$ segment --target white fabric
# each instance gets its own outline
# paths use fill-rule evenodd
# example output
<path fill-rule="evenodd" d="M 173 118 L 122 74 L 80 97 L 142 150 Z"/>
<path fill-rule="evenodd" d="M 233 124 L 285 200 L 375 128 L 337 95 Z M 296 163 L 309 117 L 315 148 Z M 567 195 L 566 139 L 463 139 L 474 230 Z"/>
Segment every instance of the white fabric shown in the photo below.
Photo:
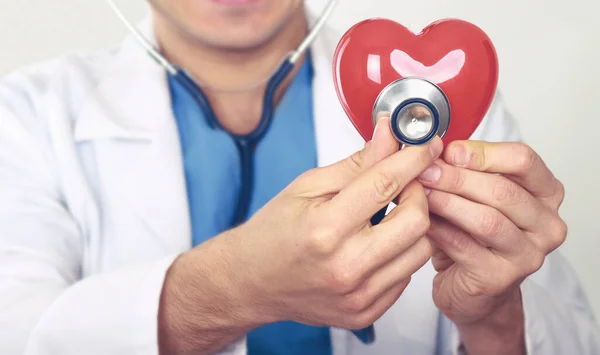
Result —
<path fill-rule="evenodd" d="M 176 126 L 171 110 L 165 74 L 129 37 L 123 44 L 110 50 L 84 55 L 68 55 L 7 75 L 0 83 L 0 353 L 7 355 L 79 355 L 84 354 L 157 355 L 157 321 L 158 301 L 165 272 L 176 256 L 190 249 L 191 239 L 183 170 Z M 600 354 L 600 331 L 595 323 L 575 275 L 559 254 L 555 252 L 541 270 L 523 284 L 528 352 L 539 355 Z M 346 330 L 332 330 L 336 355 L 373 354 L 459 354 L 459 337 L 451 323 L 438 312 L 431 299 L 433 269 L 429 263 L 416 273 L 406 291 L 394 306 L 376 323 L 377 343 L 366 347 Z M 340 35 L 326 28 L 312 48 L 316 73 L 314 97 L 319 164 L 326 165 L 344 158 L 362 147 L 364 143 L 347 119 L 338 102 L 333 85 L 331 72 L 332 54 Z M 498 95 L 486 118 L 472 138 L 493 141 L 520 140 L 519 132 Z M 222 353 L 230 355 L 246 354 L 244 338 Z M 146 34 L 152 36 L 147 24 Z"/>

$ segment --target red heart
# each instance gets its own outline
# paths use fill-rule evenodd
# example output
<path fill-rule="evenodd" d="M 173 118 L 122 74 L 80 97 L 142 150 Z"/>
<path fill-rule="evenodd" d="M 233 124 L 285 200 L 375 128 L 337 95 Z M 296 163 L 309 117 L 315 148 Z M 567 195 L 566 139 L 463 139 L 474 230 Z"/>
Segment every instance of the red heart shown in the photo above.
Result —
<path fill-rule="evenodd" d="M 496 90 L 498 77 L 498 61 L 495 49 L 490 39 L 481 29 L 470 23 L 455 19 L 446 19 L 437 21 L 429 25 L 421 33 L 416 34 L 394 21 L 383 19 L 371 19 L 359 23 L 350 28 L 339 42 L 334 59 L 334 79 L 338 96 L 346 113 L 358 131 L 365 140 L 370 140 L 373 133 L 372 112 L 375 101 L 382 90 L 389 84 L 397 79 L 409 77 L 419 77 L 427 79 L 438 85 L 446 95 L 450 104 L 451 116 L 450 126 L 443 140 L 446 144 L 454 140 L 464 140 L 469 138 L 481 122 L 490 106 Z"/>

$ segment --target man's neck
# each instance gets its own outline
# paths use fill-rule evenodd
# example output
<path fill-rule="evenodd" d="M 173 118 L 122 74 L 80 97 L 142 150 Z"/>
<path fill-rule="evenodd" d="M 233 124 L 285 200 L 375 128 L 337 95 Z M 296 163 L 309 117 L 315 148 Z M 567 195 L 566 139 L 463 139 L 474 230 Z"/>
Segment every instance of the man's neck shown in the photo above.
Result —
<path fill-rule="evenodd" d="M 239 134 L 249 133 L 257 126 L 263 109 L 262 102 L 267 81 L 288 54 L 296 48 L 305 37 L 307 30 L 306 14 L 300 9 L 275 36 L 262 45 L 255 48 L 237 51 L 232 51 L 201 44 L 193 39 L 181 35 L 165 20 L 157 21 L 157 36 L 163 51 L 167 58 L 190 73 L 201 86 L 208 98 L 221 124 L 231 132 Z M 285 91 L 300 65 L 298 65 L 276 93 L 276 104 Z"/>

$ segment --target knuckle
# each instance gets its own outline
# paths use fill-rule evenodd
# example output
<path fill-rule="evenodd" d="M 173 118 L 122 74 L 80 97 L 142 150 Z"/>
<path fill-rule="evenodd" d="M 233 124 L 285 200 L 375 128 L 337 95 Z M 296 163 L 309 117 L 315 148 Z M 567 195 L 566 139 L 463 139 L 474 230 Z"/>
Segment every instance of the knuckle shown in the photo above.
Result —
<path fill-rule="evenodd" d="M 307 243 L 307 247 L 310 252 L 315 255 L 326 256 L 333 254 L 337 247 L 337 243 L 338 237 L 337 232 L 333 228 L 329 227 L 318 227 L 309 235 Z"/>
<path fill-rule="evenodd" d="M 530 170 L 534 165 L 537 162 L 538 156 L 532 148 L 525 144 L 519 143 L 518 146 L 518 154 L 516 154 L 516 160 L 517 158 L 516 164 L 518 171 L 524 172 Z"/>
<path fill-rule="evenodd" d="M 452 194 L 440 194 L 436 196 L 435 203 L 440 211 L 447 211 L 451 206 L 451 202 L 452 202 L 451 198 Z"/>
<path fill-rule="evenodd" d="M 342 302 L 342 306 L 345 312 L 348 312 L 353 314 L 360 313 L 366 310 L 369 305 L 369 301 L 366 292 L 362 291 L 363 290 L 358 290 L 358 291 L 351 293 L 346 296 Z"/>
<path fill-rule="evenodd" d="M 445 240 L 450 246 L 454 250 L 461 253 L 467 253 L 471 245 L 471 240 L 461 233 L 457 232 L 446 236 Z"/>
<path fill-rule="evenodd" d="M 376 203 L 385 203 L 394 198 L 399 190 L 401 184 L 399 180 L 395 177 L 388 173 L 384 172 L 379 172 L 377 176 L 374 181 L 374 189 L 373 198 Z"/>
<path fill-rule="evenodd" d="M 500 202 L 505 202 L 511 204 L 517 203 L 521 202 L 523 198 L 523 194 L 518 185 L 507 179 L 501 178 L 494 184 L 492 194 L 493 199 Z"/>
<path fill-rule="evenodd" d="M 368 321 L 366 321 L 364 316 L 360 315 L 356 315 L 358 316 L 351 317 L 348 319 L 345 325 L 343 328 L 351 330 L 357 330 L 362 329 L 366 327 L 368 327 Z"/>
<path fill-rule="evenodd" d="M 481 169 L 485 169 L 487 162 L 487 156 L 489 155 L 488 151 L 489 147 L 485 144 L 481 144 L 475 149 L 474 150 L 472 154 L 471 159 L 474 163 L 475 166 L 480 168 Z"/>
<path fill-rule="evenodd" d="M 338 263 L 331 267 L 329 271 L 332 286 L 335 293 L 344 295 L 349 293 L 356 289 L 359 282 L 359 278 L 354 268 L 350 264 Z"/>
<path fill-rule="evenodd" d="M 431 258 L 433 254 L 433 249 L 430 242 L 426 239 L 422 239 L 419 243 L 420 243 L 419 248 L 418 260 L 418 264 L 421 266 L 425 265 Z"/>
<path fill-rule="evenodd" d="M 524 273 L 519 267 L 514 266 L 512 267 L 508 267 L 506 271 L 502 271 L 497 273 L 497 280 L 496 284 L 492 283 L 492 287 L 487 290 L 488 292 L 496 295 L 504 292 L 506 288 L 513 285 L 524 278 L 526 273 Z"/>
<path fill-rule="evenodd" d="M 422 236 L 430 230 L 431 224 L 429 213 L 425 210 L 415 205 L 411 205 L 406 207 L 405 214 L 406 212 L 406 230 L 408 230 L 411 235 L 418 236 Z"/>
<path fill-rule="evenodd" d="M 465 183 L 465 174 L 463 170 L 459 169 L 453 169 L 454 171 L 451 178 L 449 183 L 450 185 L 450 189 L 457 191 L 462 190 L 463 187 Z"/>
<path fill-rule="evenodd" d="M 353 154 L 347 159 L 343 160 L 349 169 L 353 172 L 357 173 L 361 171 L 362 170 L 364 159 L 365 151 L 364 149 L 358 151 Z"/>
<path fill-rule="evenodd" d="M 528 274 L 533 273 L 539 270 L 543 265 L 545 261 L 545 254 L 541 252 L 535 252 L 528 256 L 529 266 Z"/>
<path fill-rule="evenodd" d="M 378 313 L 371 311 L 365 311 L 352 317 L 349 320 L 347 329 L 356 330 L 365 328 L 376 322 L 379 317 Z"/>
<path fill-rule="evenodd" d="M 482 213 L 476 217 L 476 221 L 475 223 L 480 233 L 485 236 L 496 236 L 502 233 L 504 228 L 504 224 L 498 213 L 488 213 Z"/>
<path fill-rule="evenodd" d="M 568 227 L 564 220 L 558 217 L 559 218 L 555 218 L 555 223 L 554 221 L 551 234 L 552 236 L 552 240 L 551 251 L 557 248 L 565 242 L 568 232 Z"/>

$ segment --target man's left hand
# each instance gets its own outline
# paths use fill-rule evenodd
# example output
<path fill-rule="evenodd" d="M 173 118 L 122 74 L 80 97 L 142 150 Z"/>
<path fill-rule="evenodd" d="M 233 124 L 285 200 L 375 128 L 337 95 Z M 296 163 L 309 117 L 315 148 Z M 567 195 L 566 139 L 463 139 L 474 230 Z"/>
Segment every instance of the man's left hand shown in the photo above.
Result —
<path fill-rule="evenodd" d="M 442 158 L 419 178 L 424 187 L 431 189 L 428 197 L 431 218 L 431 227 L 427 235 L 434 246 L 433 264 L 438 272 L 434 280 L 434 301 L 441 311 L 457 325 L 463 338 L 469 338 L 469 332 L 478 332 L 494 338 L 502 328 L 518 334 L 518 329 L 522 329 L 523 312 L 519 287 L 525 278 L 540 269 L 547 255 L 561 245 L 566 238 L 567 226 L 557 213 L 564 197 L 564 188 L 547 167 L 540 157 L 529 147 L 520 143 L 489 143 L 478 141 L 457 141 L 448 145 Z M 507 344 L 512 340 L 508 334 L 501 341 Z"/>

